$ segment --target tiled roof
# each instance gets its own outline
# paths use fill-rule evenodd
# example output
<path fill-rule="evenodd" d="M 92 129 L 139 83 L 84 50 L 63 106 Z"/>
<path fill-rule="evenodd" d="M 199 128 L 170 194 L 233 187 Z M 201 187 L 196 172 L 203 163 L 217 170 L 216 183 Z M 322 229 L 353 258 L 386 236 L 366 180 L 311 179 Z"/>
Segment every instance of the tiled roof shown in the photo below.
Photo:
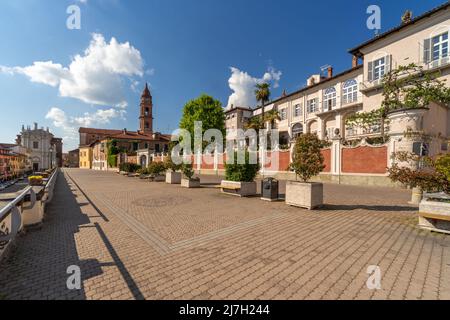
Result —
<path fill-rule="evenodd" d="M 421 20 L 431 16 L 436 13 L 441 11 L 446 10 L 450 7 L 450 2 L 447 1 L 447 2 L 415 18 L 411 19 L 411 21 L 407 23 L 402 24 L 379 35 L 365 42 L 354 48 L 349 50 L 349 53 L 354 54 L 360 53 L 359 52 L 359 50 L 366 46 L 386 37 L 392 34 L 393 33 L 401 30 L 416 23 Z"/>
<path fill-rule="evenodd" d="M 123 131 L 121 130 L 102 129 L 91 128 L 87 128 L 81 127 L 79 129 L 79 133 L 97 134 L 102 135 L 106 135 L 117 134 Z"/>

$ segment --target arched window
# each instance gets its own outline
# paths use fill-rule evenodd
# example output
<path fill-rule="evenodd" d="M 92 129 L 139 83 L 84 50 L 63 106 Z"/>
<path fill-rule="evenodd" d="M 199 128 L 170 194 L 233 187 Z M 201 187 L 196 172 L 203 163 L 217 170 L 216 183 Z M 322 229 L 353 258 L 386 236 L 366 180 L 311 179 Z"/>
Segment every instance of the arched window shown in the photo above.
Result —
<path fill-rule="evenodd" d="M 292 136 L 294 139 L 298 137 L 299 135 L 303 134 L 303 125 L 300 123 L 295 124 L 292 128 Z"/>
<path fill-rule="evenodd" d="M 323 103 L 323 112 L 329 111 L 336 107 L 336 90 L 334 87 L 330 87 L 324 90 Z"/>
<path fill-rule="evenodd" d="M 358 84 L 356 80 L 355 79 L 351 79 L 344 82 L 343 86 L 342 99 L 342 103 L 343 105 L 351 103 L 356 102 L 358 97 Z"/>

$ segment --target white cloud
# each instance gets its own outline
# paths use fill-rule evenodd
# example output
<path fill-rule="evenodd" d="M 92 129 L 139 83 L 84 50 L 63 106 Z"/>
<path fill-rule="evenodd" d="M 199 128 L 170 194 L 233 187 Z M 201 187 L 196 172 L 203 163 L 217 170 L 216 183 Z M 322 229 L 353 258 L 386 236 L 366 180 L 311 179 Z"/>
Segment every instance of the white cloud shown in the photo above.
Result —
<path fill-rule="evenodd" d="M 46 115 L 46 119 L 52 120 L 55 127 L 62 129 L 66 137 L 72 138 L 76 137 L 77 133 L 79 127 L 90 127 L 94 125 L 104 125 L 110 123 L 111 120 L 115 118 L 120 118 L 124 119 L 126 112 L 125 110 L 120 110 L 112 108 L 108 109 L 100 109 L 93 113 L 85 113 L 81 116 L 77 117 L 68 117 L 64 111 L 56 107 L 52 107 Z"/>
<path fill-rule="evenodd" d="M 231 67 L 231 75 L 228 81 L 230 89 L 234 92 L 230 96 L 228 101 L 227 108 L 231 108 L 231 105 L 242 107 L 252 107 L 256 105 L 256 100 L 254 92 L 255 90 L 255 85 L 259 83 L 266 82 L 272 83 L 273 88 L 277 88 L 283 72 L 277 70 L 270 66 L 267 71 L 262 78 L 257 78 L 250 75 L 246 72 L 242 71 L 235 67 Z"/>
<path fill-rule="evenodd" d="M 33 63 L 33 65 L 24 67 L 10 67 L 0 66 L 0 72 L 8 74 L 23 74 L 30 78 L 30 81 L 44 84 L 58 88 L 60 96 L 74 98 L 90 104 L 103 105 L 109 105 L 122 107 L 127 105 L 123 98 L 122 81 L 123 76 L 131 77 L 136 76 L 142 77 L 144 75 L 143 66 L 144 64 L 140 52 L 132 46 L 128 42 L 120 43 L 113 37 L 108 44 L 102 34 L 93 34 L 92 39 L 89 46 L 82 55 L 76 55 L 68 67 L 64 67 L 51 61 L 44 62 L 38 61 Z"/>

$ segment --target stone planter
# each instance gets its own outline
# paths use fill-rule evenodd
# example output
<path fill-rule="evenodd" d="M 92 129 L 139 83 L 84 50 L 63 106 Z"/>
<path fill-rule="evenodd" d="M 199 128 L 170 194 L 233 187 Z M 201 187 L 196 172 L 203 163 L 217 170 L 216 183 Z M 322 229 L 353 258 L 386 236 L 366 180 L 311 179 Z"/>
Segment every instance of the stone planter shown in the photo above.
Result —
<path fill-rule="evenodd" d="M 255 196 L 257 191 L 257 186 L 256 182 L 241 182 L 229 181 L 223 180 L 221 183 L 221 189 L 222 193 L 243 197 Z"/>
<path fill-rule="evenodd" d="M 423 192 L 421 188 L 417 187 L 412 189 L 411 201 L 408 203 L 414 205 L 419 205 L 423 197 Z"/>
<path fill-rule="evenodd" d="M 293 206 L 304 208 L 311 210 L 323 206 L 323 183 L 307 183 L 295 181 L 286 181 L 286 204 Z"/>
<path fill-rule="evenodd" d="M 187 188 L 199 188 L 200 186 L 200 180 L 198 179 L 188 179 L 184 178 L 182 179 L 181 180 L 181 186 Z"/>
<path fill-rule="evenodd" d="M 450 203 L 446 202 L 434 201 L 428 201 L 427 199 L 423 199 L 419 206 L 419 227 L 423 229 L 443 233 L 450 234 Z"/>
<path fill-rule="evenodd" d="M 180 184 L 181 182 L 181 173 L 179 172 L 167 172 L 166 175 L 166 183 L 171 184 Z"/>
<path fill-rule="evenodd" d="M 164 175 L 156 175 L 153 179 L 154 182 L 162 182 L 166 181 L 166 176 Z"/>
<path fill-rule="evenodd" d="M 404 134 L 409 132 L 416 133 L 423 131 L 422 124 L 423 115 L 430 109 L 424 108 L 416 108 L 414 109 L 404 109 L 391 111 L 387 116 L 387 120 L 389 121 L 389 131 L 388 133 L 390 137 L 390 149 L 396 152 L 404 152 L 413 153 L 415 143 L 423 143 L 421 136 L 415 135 L 408 136 Z M 409 167 L 414 169 L 414 165 L 406 161 L 402 162 L 397 161 L 397 164 L 401 167 Z"/>

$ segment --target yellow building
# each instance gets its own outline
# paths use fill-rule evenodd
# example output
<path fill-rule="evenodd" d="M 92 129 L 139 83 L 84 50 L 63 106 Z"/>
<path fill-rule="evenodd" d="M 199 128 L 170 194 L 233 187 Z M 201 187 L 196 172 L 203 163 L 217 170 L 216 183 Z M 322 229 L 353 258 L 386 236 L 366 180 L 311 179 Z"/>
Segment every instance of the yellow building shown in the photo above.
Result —
<path fill-rule="evenodd" d="M 79 168 L 86 169 L 91 169 L 92 167 L 92 148 L 89 146 L 80 146 L 79 151 Z"/>

